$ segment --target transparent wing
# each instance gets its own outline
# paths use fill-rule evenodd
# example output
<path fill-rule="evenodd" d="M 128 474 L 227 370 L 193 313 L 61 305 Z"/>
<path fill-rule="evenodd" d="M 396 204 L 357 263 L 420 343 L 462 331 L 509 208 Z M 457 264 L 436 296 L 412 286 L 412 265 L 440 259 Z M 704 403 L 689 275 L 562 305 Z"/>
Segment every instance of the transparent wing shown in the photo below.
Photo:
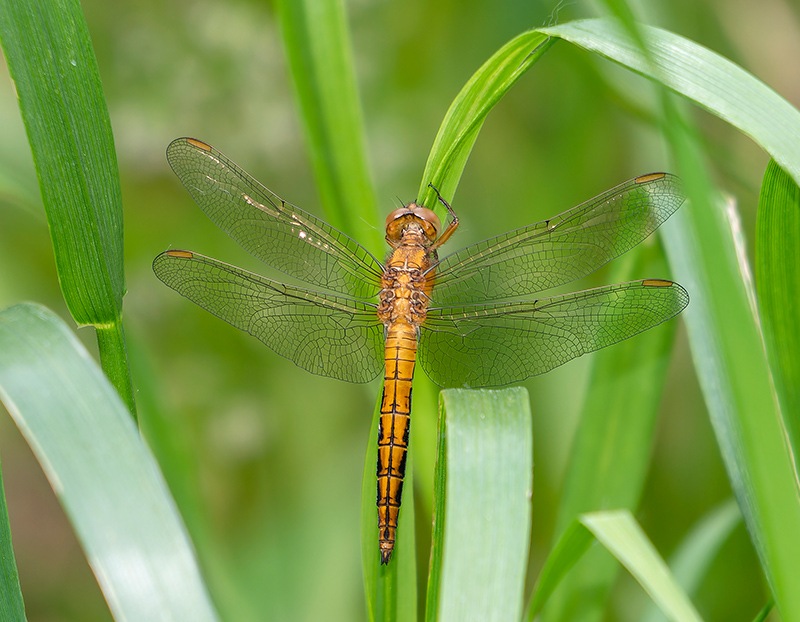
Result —
<path fill-rule="evenodd" d="M 256 337 L 277 353 L 289 359 L 302 368 L 313 373 L 351 382 L 368 382 L 383 370 L 383 327 L 377 319 L 376 306 L 347 298 L 327 295 L 285 285 L 248 272 L 241 269 L 189 251 L 170 250 L 157 256 L 152 265 L 156 276 L 168 286 L 213 314 Z"/>
<path fill-rule="evenodd" d="M 174 172 L 207 216 L 246 250 L 272 267 L 304 282 L 357 298 L 368 299 L 377 295 L 382 267 L 379 261 L 358 243 L 319 219 L 286 202 L 259 183 L 213 147 L 195 139 L 179 138 L 167 147 L 167 158 Z"/>
<path fill-rule="evenodd" d="M 444 258 L 437 266 L 432 301 L 435 306 L 458 305 L 528 295 L 567 283 L 590 273 L 642 241 L 679 208 L 684 199 L 677 177 L 669 174 L 655 173 L 630 180 L 598 196 L 551 219 L 527 226 L 470 246 Z"/>
<path fill-rule="evenodd" d="M 688 303 L 688 294 L 679 284 L 663 280 L 644 280 L 593 289 L 535 301 L 430 309 L 420 334 L 419 361 L 432 380 L 442 386 L 454 387 L 463 386 L 473 387 L 496 386 L 517 382 L 548 371 L 578 356 L 622 341 L 677 315 Z"/>

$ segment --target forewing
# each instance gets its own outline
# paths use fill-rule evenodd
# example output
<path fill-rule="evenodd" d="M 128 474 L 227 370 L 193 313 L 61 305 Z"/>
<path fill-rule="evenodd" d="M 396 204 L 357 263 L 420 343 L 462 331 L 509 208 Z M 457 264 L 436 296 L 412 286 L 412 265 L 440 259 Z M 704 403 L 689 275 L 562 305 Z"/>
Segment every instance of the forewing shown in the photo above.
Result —
<path fill-rule="evenodd" d="M 649 235 L 680 207 L 684 199 L 677 177 L 664 173 L 655 173 L 630 180 L 598 196 L 551 219 L 527 226 L 470 246 L 444 258 L 437 266 L 432 301 L 435 306 L 466 304 L 529 295 L 565 284 L 588 274 L 636 245 Z"/>
<path fill-rule="evenodd" d="M 377 296 L 382 266 L 365 248 L 344 234 L 317 218 L 283 200 L 258 182 L 213 147 L 195 139 L 179 138 L 167 147 L 167 158 L 174 172 L 207 216 L 246 250 L 272 267 L 306 283 L 357 298 L 368 299 Z"/>
<path fill-rule="evenodd" d="M 535 301 L 429 309 L 428 318 L 420 330 L 419 361 L 432 380 L 441 386 L 454 387 L 474 387 L 497 386 L 521 381 L 531 376 L 546 372 L 579 356 L 622 341 L 677 315 L 688 303 L 688 294 L 679 284 L 662 280 L 644 280 L 593 289 Z"/>
<path fill-rule="evenodd" d="M 256 337 L 277 353 L 289 359 L 302 368 L 313 373 L 351 382 L 368 382 L 383 370 L 383 327 L 377 318 L 375 305 L 341 297 L 331 296 L 285 285 L 190 251 L 171 250 L 157 256 L 152 265 L 156 276 L 168 286 L 213 314 Z"/>

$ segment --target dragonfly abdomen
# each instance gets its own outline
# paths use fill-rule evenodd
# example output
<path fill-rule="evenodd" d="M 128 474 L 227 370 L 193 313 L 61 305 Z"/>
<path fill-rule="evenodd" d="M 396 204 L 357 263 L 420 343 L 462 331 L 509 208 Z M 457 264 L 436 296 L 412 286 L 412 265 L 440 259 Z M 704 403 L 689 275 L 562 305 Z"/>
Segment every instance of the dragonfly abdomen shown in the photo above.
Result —
<path fill-rule="evenodd" d="M 385 352 L 385 372 L 379 423 L 377 473 L 378 488 L 377 500 L 379 535 L 379 545 L 381 553 L 381 563 L 385 564 L 389 562 L 394 547 L 405 472 L 409 437 L 412 383 L 417 347 L 416 331 L 413 325 L 403 322 L 388 325 Z"/>

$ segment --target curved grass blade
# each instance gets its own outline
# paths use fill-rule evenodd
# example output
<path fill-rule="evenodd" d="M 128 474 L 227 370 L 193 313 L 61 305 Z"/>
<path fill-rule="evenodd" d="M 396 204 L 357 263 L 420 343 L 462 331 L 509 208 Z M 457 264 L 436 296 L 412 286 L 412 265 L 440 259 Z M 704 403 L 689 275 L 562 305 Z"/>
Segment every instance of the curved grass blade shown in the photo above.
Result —
<path fill-rule="evenodd" d="M 800 190 L 792 178 L 781 170 L 775 161 L 770 161 L 764 174 L 756 225 L 756 286 L 768 358 L 789 437 L 796 457 L 800 448 L 800 382 L 800 308 L 797 303 L 797 294 L 800 289 Z"/>
<path fill-rule="evenodd" d="M 774 607 L 774 602 L 768 601 L 762 608 L 753 619 L 753 622 L 765 622 L 768 618 Z"/>
<path fill-rule="evenodd" d="M 445 464 L 446 475 L 436 481 L 445 485 L 437 490 L 437 497 L 444 495 L 444 517 L 437 513 L 426 616 L 428 620 L 457 621 L 479 620 L 483 622 L 513 620 L 521 617 L 530 533 L 533 462 L 532 427 L 527 390 L 520 387 L 498 391 L 484 390 L 446 390 L 441 393 L 441 432 L 447 440 L 439 446 L 447 449 L 436 458 Z"/>
<path fill-rule="evenodd" d="M 120 620 L 212 621 L 217 619 L 204 585 L 183 523 L 152 455 L 135 428 L 118 396 L 78 341 L 53 313 L 37 305 L 18 305 L 0 313 L 0 396 L 35 454 L 72 523 L 114 617 Z"/>
<path fill-rule="evenodd" d="M 121 193 L 112 133 L 97 66 L 86 25 L 78 0 L 1 0 L 0 5 L 0 39 L 15 86 L 36 168 L 54 250 L 59 282 L 68 308 L 77 324 L 97 326 L 103 368 L 133 412 L 133 395 L 121 321 L 122 298 L 125 290 L 123 263 L 123 235 Z"/>
<path fill-rule="evenodd" d="M 800 523 L 800 501 L 794 461 L 788 451 L 787 438 L 765 354 L 763 339 L 756 313 L 752 277 L 746 257 L 738 213 L 732 201 L 714 200 L 697 145 L 681 128 L 675 149 L 686 175 L 692 203 L 664 233 L 670 260 L 677 277 L 698 295 L 685 317 L 693 358 L 721 455 L 760 562 L 782 615 L 793 618 L 792 612 L 800 613 L 800 595 L 795 588 L 795 578 L 800 572 L 800 535 L 794 527 Z"/>
<path fill-rule="evenodd" d="M 452 200 L 469 154 L 486 117 L 494 106 L 538 58 L 549 48 L 553 41 L 539 32 L 531 31 L 519 35 L 506 44 L 481 66 L 463 87 L 450 106 L 436 136 L 424 170 L 417 198 L 419 203 L 433 209 L 440 209 L 434 190 L 428 184 L 433 184 L 447 200 Z"/>
<path fill-rule="evenodd" d="M 584 514 L 570 525 L 551 552 L 539 576 L 527 614 L 526 619 L 530 621 L 534 619 L 564 576 L 590 546 L 592 539 L 599 541 L 635 578 L 669 619 L 681 622 L 700 622 L 701 618 L 688 598 L 675 581 L 666 565 L 630 513 L 624 510 Z"/>
<path fill-rule="evenodd" d="M 689 594 L 694 594 L 705 577 L 709 568 L 722 546 L 730 536 L 736 526 L 740 524 L 741 514 L 735 502 L 733 498 L 712 510 L 700 520 L 686 537 L 670 560 L 669 566 L 679 585 Z M 643 622 L 662 622 L 666 617 L 653 605 L 643 618 Z"/>
<path fill-rule="evenodd" d="M 679 94 L 691 100 L 749 136 L 770 154 L 794 179 L 800 183 L 800 143 L 795 139 L 800 133 L 800 112 L 782 97 L 744 69 L 712 51 L 679 35 L 655 27 L 640 26 L 641 35 L 647 46 L 646 56 L 616 21 L 606 19 L 589 19 L 570 22 L 539 30 L 539 32 L 563 39 L 587 50 L 596 53 L 660 83 Z"/>
<path fill-rule="evenodd" d="M 697 370 L 729 476 L 782 617 L 800 617 L 800 594 L 794 586 L 800 572 L 800 497 L 796 467 L 787 442 L 753 304 L 752 281 L 739 234 L 740 228 L 734 206 L 725 207 L 712 195 L 710 181 L 689 126 L 669 98 L 664 98 L 668 132 L 691 202 L 663 230 L 675 275 L 693 295 L 693 303 L 685 315 Z M 648 53 L 644 55 L 614 21 L 588 20 L 543 30 L 605 56 L 696 101 L 754 138 L 796 180 L 800 175 L 800 145 L 790 137 L 800 134 L 800 113 L 762 83 L 731 62 L 690 41 L 658 29 L 641 27 Z"/>
<path fill-rule="evenodd" d="M 581 517 L 581 522 L 605 548 L 610 551 L 640 584 L 669 619 L 679 622 L 700 622 L 701 618 L 686 595 L 677 584 L 666 565 L 631 514 L 626 511 L 592 513 Z"/>
<path fill-rule="evenodd" d="M 12 545 L 10 526 L 2 480 L 2 470 L 0 470 L 0 620 L 17 621 L 26 619 L 22 594 L 19 582 L 19 577 Z"/>

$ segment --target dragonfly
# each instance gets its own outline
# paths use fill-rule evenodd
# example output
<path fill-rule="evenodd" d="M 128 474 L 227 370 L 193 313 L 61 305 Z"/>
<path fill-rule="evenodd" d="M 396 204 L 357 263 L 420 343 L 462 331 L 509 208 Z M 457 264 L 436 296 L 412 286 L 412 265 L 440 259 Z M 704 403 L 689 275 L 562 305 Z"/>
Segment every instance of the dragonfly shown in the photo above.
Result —
<path fill-rule="evenodd" d="M 378 442 L 377 479 L 378 546 L 381 564 L 389 564 L 395 544 L 409 441 L 413 375 L 417 360 L 431 380 L 442 387 L 490 387 L 516 383 L 550 370 L 584 354 L 615 344 L 674 317 L 686 307 L 689 299 L 685 289 L 671 280 L 651 278 L 546 297 L 538 294 L 584 277 L 645 239 L 679 208 L 684 199 L 677 177 L 663 172 L 638 176 L 556 216 L 479 242 L 439 259 L 438 250 L 456 231 L 459 221 L 450 204 L 436 192 L 448 215 L 445 228 L 431 208 L 412 203 L 391 212 L 386 220 L 387 259 L 382 262 L 359 243 L 322 220 L 281 199 L 212 146 L 193 138 L 178 138 L 167 147 L 167 159 L 174 172 L 206 215 L 250 254 L 301 284 L 282 283 L 189 250 L 167 250 L 156 257 L 152 266 L 159 280 L 212 314 L 259 339 L 278 354 L 311 373 L 361 384 L 383 375 Z"/>

